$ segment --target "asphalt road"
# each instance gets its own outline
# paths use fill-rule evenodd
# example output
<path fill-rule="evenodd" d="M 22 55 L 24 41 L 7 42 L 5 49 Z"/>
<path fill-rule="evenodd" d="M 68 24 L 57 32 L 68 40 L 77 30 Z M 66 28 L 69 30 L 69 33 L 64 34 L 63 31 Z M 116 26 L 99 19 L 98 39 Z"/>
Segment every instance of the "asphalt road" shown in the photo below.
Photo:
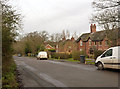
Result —
<path fill-rule="evenodd" d="M 118 87 L 118 71 L 111 70 L 107 70 L 101 71 L 97 70 L 95 66 L 93 65 L 87 65 L 75 63 L 62 62 L 47 60 L 36 60 L 36 58 L 20 57 L 18 57 L 14 56 L 15 61 L 17 65 L 17 67 L 21 75 L 20 76 L 24 85 L 24 87 Z"/>

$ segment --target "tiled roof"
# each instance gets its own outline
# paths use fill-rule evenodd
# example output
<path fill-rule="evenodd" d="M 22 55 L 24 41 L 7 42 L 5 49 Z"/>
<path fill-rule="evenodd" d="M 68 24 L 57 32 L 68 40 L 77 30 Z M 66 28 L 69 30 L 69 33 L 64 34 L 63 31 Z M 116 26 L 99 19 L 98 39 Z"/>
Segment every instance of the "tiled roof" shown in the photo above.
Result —
<path fill-rule="evenodd" d="M 101 41 L 105 38 L 107 34 L 105 33 L 108 33 L 108 36 L 112 38 L 110 39 L 115 39 L 120 38 L 120 29 L 118 30 L 119 29 L 115 30 L 108 30 L 98 31 L 94 33 L 86 33 L 81 35 L 76 41 L 77 42 L 79 42 L 81 40 L 85 42 L 89 40 L 89 38 L 93 41 Z"/>
<path fill-rule="evenodd" d="M 92 34 L 90 34 L 90 37 L 92 41 L 102 41 L 105 37 L 106 36 L 105 31 L 100 31 L 96 32 Z"/>

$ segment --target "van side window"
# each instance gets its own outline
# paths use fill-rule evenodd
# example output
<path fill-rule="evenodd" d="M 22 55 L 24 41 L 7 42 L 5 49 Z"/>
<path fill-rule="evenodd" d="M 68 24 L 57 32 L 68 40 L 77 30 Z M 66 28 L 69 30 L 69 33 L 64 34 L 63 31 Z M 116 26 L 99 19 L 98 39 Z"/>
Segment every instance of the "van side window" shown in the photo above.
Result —
<path fill-rule="evenodd" d="M 107 51 L 101 56 L 104 57 L 112 56 L 112 51 L 114 50 L 111 49 Z"/>

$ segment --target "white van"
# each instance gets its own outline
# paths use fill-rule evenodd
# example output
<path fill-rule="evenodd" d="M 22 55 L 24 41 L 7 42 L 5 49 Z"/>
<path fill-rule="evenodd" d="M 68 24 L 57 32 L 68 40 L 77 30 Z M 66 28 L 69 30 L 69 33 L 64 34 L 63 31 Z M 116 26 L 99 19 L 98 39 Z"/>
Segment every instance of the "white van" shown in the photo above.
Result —
<path fill-rule="evenodd" d="M 43 51 L 42 51 L 38 53 L 37 58 L 37 59 L 41 59 L 39 60 L 43 59 L 47 59 L 48 57 L 47 56 L 47 52 Z"/>
<path fill-rule="evenodd" d="M 112 47 L 108 49 L 101 55 L 96 59 L 95 64 L 98 68 L 100 70 L 104 69 L 105 68 L 119 69 L 120 69 L 120 46 L 116 46 L 118 47 Z"/>

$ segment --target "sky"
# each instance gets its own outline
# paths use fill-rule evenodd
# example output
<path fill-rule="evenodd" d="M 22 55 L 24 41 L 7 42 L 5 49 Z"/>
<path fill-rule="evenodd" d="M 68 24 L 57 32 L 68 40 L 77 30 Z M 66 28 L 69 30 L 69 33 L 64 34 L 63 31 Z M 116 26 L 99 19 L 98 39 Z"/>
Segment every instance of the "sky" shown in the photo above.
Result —
<path fill-rule="evenodd" d="M 89 32 L 90 32 L 90 21 L 92 10 L 93 12 L 91 4 L 93 0 L 11 0 L 10 3 L 18 12 L 22 14 L 23 18 L 22 22 L 23 26 L 23 30 L 22 32 L 23 34 L 32 32 L 37 31 L 41 31 L 45 30 L 46 31 L 50 34 L 55 33 L 61 33 L 63 29 L 64 30 L 69 30 L 71 34 L 72 33 L 76 32 L 78 34 Z"/>

